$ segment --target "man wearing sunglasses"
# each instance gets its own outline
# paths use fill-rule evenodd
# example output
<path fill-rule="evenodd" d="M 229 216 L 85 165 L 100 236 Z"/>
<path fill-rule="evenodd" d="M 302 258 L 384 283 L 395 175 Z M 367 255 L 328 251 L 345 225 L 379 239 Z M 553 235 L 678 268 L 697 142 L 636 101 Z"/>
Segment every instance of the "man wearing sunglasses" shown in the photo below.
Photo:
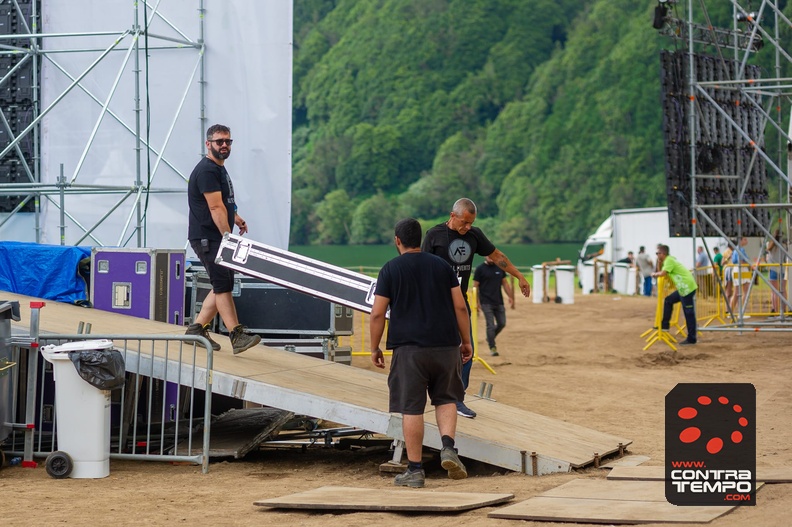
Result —
<path fill-rule="evenodd" d="M 240 353 L 261 342 L 261 336 L 248 334 L 239 322 L 232 294 L 234 282 L 234 271 L 216 264 L 215 259 L 224 234 L 232 232 L 233 224 L 237 226 L 241 235 L 245 234 L 248 230 L 245 220 L 237 213 L 233 185 L 224 165 L 225 160 L 229 157 L 233 141 L 230 137 L 230 128 L 216 123 L 207 130 L 206 140 L 207 154 L 196 166 L 190 176 L 188 186 L 189 221 L 188 228 L 188 238 L 193 249 L 209 275 L 212 289 L 203 302 L 202 307 L 193 324 L 189 325 L 186 334 L 203 336 L 209 340 L 214 350 L 218 350 L 222 347 L 209 336 L 208 327 L 213 318 L 219 313 L 225 325 L 231 331 L 229 336 L 234 354 Z"/>

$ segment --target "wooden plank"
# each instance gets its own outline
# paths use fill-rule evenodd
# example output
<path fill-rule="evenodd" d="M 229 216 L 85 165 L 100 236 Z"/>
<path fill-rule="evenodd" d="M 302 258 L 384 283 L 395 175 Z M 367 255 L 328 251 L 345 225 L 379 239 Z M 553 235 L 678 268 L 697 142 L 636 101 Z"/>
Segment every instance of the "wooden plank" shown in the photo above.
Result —
<path fill-rule="evenodd" d="M 567 460 L 574 468 L 592 463 L 595 452 L 601 456 L 618 451 L 619 442 L 625 447 L 633 442 L 628 439 L 597 431 L 586 427 L 552 418 L 528 411 L 473 396 L 466 398 L 465 403 L 480 415 L 474 420 L 467 419 L 458 421 L 458 431 L 472 435 L 490 438 L 495 442 L 512 443 L 511 439 L 516 436 L 521 438 L 520 444 L 523 450 L 530 452 L 534 451 L 553 458 Z"/>
<path fill-rule="evenodd" d="M 642 464 L 651 459 L 650 457 L 641 455 L 628 455 L 621 458 L 616 459 L 604 464 L 600 465 L 600 468 L 605 469 L 609 469 L 617 467 L 626 466 L 637 466 Z"/>
<path fill-rule="evenodd" d="M 434 512 L 459 512 L 504 503 L 513 499 L 513 494 L 442 492 L 427 490 L 394 489 L 390 490 L 328 486 L 286 496 L 261 500 L 254 502 L 256 506 L 275 508 L 330 510 Z"/>
<path fill-rule="evenodd" d="M 221 415 L 212 422 L 210 433 L 210 444 L 209 457 L 231 457 L 240 459 L 263 442 L 275 434 L 293 417 L 294 413 L 272 408 L 248 408 L 244 409 L 233 409 Z M 179 445 L 179 451 L 187 451 L 187 440 L 182 440 Z"/>
<path fill-rule="evenodd" d="M 633 467 L 625 466 L 620 467 L 614 467 L 607 476 L 607 480 L 647 480 L 664 481 L 665 477 L 665 468 L 662 466 L 637 466 Z"/>
<path fill-rule="evenodd" d="M 637 466 L 635 467 L 614 467 L 607 476 L 607 480 L 624 480 L 645 481 L 649 480 L 664 481 L 665 477 L 665 467 L 661 466 Z M 757 481 L 768 483 L 787 483 L 792 482 L 792 467 L 757 467 Z"/>
<path fill-rule="evenodd" d="M 666 502 L 664 481 L 615 481 L 603 479 L 575 479 L 541 494 L 539 496 L 552 497 L 558 497 L 582 499 L 612 499 L 616 498 L 620 501 Z"/>
<path fill-rule="evenodd" d="M 596 499 L 539 496 L 507 507 L 497 509 L 487 515 L 491 518 L 544 521 L 617 524 L 656 523 L 707 523 L 732 510 L 734 507 L 711 506 L 707 507 L 678 507 L 667 502 L 649 501 L 623 501 L 612 499 Z"/>

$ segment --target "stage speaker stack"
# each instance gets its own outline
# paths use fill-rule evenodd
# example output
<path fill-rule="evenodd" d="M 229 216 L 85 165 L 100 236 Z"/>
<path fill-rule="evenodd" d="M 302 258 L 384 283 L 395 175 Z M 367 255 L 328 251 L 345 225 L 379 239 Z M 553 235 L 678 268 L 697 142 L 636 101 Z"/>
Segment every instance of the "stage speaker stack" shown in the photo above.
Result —
<path fill-rule="evenodd" d="M 671 236 L 688 237 L 692 236 L 691 209 L 692 191 L 698 205 L 764 204 L 769 202 L 766 162 L 757 152 L 764 147 L 764 129 L 761 112 L 762 96 L 755 92 L 748 94 L 735 85 L 733 89 L 707 87 L 706 92 L 714 102 L 699 94 L 695 99 L 693 114 L 695 125 L 691 134 L 689 92 L 688 86 L 690 55 L 686 52 L 661 51 L 661 82 L 663 113 L 663 128 L 666 168 L 666 189 L 669 212 L 669 232 Z M 727 236 L 763 236 L 763 231 L 743 208 L 719 208 L 704 211 Z M 738 61 L 695 53 L 692 57 L 696 82 L 731 81 L 737 79 L 741 65 Z M 770 222 L 769 209 L 757 207 L 750 212 L 766 229 Z M 719 236 L 718 231 L 705 221 L 698 221 L 696 234 L 700 236 Z M 759 79 L 762 73 L 757 65 L 746 65 L 741 79 Z M 691 189 L 691 141 L 695 146 L 695 188 Z"/>
<path fill-rule="evenodd" d="M 7 125 L 0 120 L 0 149 L 4 150 L 18 134 L 30 125 L 34 119 L 34 63 L 30 54 L 12 49 L 0 49 L 0 79 L 5 79 L 0 86 L 0 110 L 7 121 Z M 29 133 L 18 144 L 18 149 L 13 149 L 0 160 L 0 185 L 32 182 L 27 172 L 33 173 L 32 164 L 39 157 L 34 147 L 33 134 Z M 0 35 L 29 35 L 33 24 L 32 16 L 33 2 L 0 2 Z M 25 196 L 0 196 L 0 213 L 13 211 Z M 4 45 L 24 50 L 29 49 L 31 45 L 30 38 L 2 40 Z M 20 211 L 32 213 L 35 209 L 34 200 L 29 200 Z M 40 28 L 40 2 L 36 2 L 38 23 Z M 40 79 L 40 71 L 35 78 Z"/>

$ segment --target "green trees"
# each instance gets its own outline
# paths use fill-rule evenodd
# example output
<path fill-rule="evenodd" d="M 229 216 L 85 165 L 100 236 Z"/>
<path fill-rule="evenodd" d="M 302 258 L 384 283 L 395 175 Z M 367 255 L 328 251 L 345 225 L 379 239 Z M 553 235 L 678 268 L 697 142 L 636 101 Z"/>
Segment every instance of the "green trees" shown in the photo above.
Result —
<path fill-rule="evenodd" d="M 389 243 L 393 222 L 409 215 L 425 222 L 446 216 L 453 202 L 462 195 L 475 200 L 493 238 L 503 243 L 581 240 L 614 208 L 661 205 L 665 199 L 658 54 L 665 42 L 651 26 L 653 4 L 624 0 L 314 0 L 295 3 L 295 25 L 292 243 Z"/>

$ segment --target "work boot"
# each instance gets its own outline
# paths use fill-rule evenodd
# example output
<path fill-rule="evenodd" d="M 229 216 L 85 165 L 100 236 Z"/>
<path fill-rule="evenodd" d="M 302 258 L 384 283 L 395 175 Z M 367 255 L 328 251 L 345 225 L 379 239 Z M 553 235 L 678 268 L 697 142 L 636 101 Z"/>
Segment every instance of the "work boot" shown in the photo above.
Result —
<path fill-rule="evenodd" d="M 233 354 L 238 354 L 256 345 L 261 341 L 261 337 L 258 335 L 254 335 L 245 333 L 245 327 L 240 324 L 235 327 L 231 332 L 229 336 L 232 346 Z"/>
<path fill-rule="evenodd" d="M 493 346 L 490 348 L 490 352 L 491 356 L 499 356 L 499 354 L 496 346 Z"/>
<path fill-rule="evenodd" d="M 425 481 L 425 473 L 423 469 L 412 471 L 408 470 L 403 473 L 396 476 L 394 480 L 394 485 L 399 486 L 404 486 L 416 488 L 420 488 L 424 487 Z"/>
<path fill-rule="evenodd" d="M 448 477 L 455 480 L 467 478 L 468 474 L 465 467 L 459 458 L 455 448 L 445 447 L 440 451 L 441 464 L 442 468 L 448 470 Z"/>
<path fill-rule="evenodd" d="M 185 333 L 187 335 L 203 336 L 205 338 L 210 342 L 211 346 L 214 351 L 218 351 L 221 349 L 221 345 L 213 340 L 210 336 L 207 327 L 197 323 L 188 325 L 187 329 Z"/>

